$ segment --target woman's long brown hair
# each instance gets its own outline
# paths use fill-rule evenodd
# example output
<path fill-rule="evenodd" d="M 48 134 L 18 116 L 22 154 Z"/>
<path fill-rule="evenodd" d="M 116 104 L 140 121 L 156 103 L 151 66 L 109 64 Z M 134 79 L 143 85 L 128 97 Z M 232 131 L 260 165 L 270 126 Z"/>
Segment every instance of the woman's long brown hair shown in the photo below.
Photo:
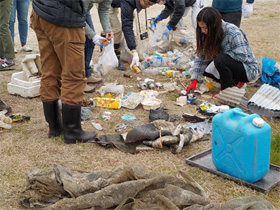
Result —
<path fill-rule="evenodd" d="M 223 29 L 222 28 L 222 19 L 221 15 L 217 9 L 210 7 L 206 7 L 201 10 L 197 16 L 197 20 L 196 37 L 197 46 L 196 53 L 199 54 L 204 53 L 205 57 L 205 59 L 213 59 L 218 56 L 218 54 L 222 52 L 221 45 L 223 39 L 224 33 Z M 207 35 L 203 34 L 200 27 L 199 28 L 198 22 L 203 22 L 207 25 L 208 31 Z"/>

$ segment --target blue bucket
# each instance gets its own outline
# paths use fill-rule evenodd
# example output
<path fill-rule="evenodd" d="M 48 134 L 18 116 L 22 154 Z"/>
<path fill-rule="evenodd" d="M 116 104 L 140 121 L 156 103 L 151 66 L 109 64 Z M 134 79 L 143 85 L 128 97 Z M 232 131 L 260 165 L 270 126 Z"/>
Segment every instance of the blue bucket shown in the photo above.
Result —
<path fill-rule="evenodd" d="M 222 172 L 251 183 L 255 182 L 263 178 L 269 170 L 270 160 L 271 130 L 270 125 L 265 122 L 256 114 L 251 114 L 251 115 L 244 113 L 240 108 L 235 108 L 219 113 L 214 116 L 212 122 L 212 160 L 217 169 Z"/>

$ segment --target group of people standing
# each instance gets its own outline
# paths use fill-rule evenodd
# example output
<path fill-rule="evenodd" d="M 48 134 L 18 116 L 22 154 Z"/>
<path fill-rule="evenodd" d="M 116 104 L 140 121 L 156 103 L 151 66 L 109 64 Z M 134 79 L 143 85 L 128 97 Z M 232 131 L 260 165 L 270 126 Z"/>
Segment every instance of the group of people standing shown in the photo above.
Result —
<path fill-rule="evenodd" d="M 101 79 L 92 77 L 89 67 L 95 45 L 102 45 L 105 40 L 109 41 L 114 38 L 114 46 L 116 55 L 119 61 L 118 70 L 126 70 L 120 59 L 121 40 L 123 35 L 132 56 L 131 65 L 139 65 L 139 58 L 136 48 L 135 35 L 133 29 L 134 11 L 139 12 L 156 4 L 164 4 L 164 9 L 153 19 L 156 24 L 166 18 L 170 18 L 162 35 L 162 39 L 168 39 L 171 31 L 182 25 L 183 17 L 188 14 L 189 10 L 192 9 L 192 24 L 196 31 L 196 40 L 197 46 L 195 64 L 192 74 L 191 83 L 187 88 L 187 92 L 195 90 L 197 83 L 202 82 L 202 75 L 208 76 L 221 83 L 221 90 L 237 85 L 242 87 L 242 83 L 254 80 L 259 74 L 259 68 L 255 57 L 248 43 L 246 36 L 240 28 L 241 16 L 249 17 L 253 10 L 253 0 L 247 0 L 242 9 L 242 0 L 213 0 L 212 7 L 206 7 L 206 0 L 82 0 L 33 0 L 33 10 L 31 14 L 31 21 L 33 29 L 37 36 L 41 58 L 41 70 L 42 74 L 40 92 L 45 118 L 49 125 L 49 138 L 64 134 L 64 143 L 86 142 L 96 137 L 97 132 L 85 132 L 81 126 L 81 105 L 87 84 L 100 82 Z M 94 26 L 90 14 L 93 3 L 97 3 L 99 18 L 106 37 L 101 36 L 94 31 Z M 211 62 L 213 62 L 219 74 L 218 78 L 204 71 Z M 58 102 L 60 98 L 62 102 L 62 116 L 60 112 Z M 4 1 L 8 4 L 10 0 L 0 0 L 0 4 Z M 117 20 L 120 11 L 121 21 Z"/>

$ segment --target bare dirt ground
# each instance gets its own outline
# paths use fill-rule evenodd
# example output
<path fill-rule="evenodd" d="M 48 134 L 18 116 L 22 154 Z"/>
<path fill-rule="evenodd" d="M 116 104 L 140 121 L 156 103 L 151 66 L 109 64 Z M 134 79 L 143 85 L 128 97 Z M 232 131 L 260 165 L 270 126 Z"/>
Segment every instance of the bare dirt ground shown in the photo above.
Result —
<path fill-rule="evenodd" d="M 182 153 L 174 155 L 169 151 L 158 150 L 138 153 L 133 155 L 124 153 L 114 148 L 107 149 L 91 144 L 85 144 L 65 145 L 62 138 L 51 139 L 47 138 L 48 127 L 43 115 L 42 104 L 39 97 L 30 99 L 23 98 L 19 96 L 10 95 L 7 91 L 7 84 L 10 80 L 13 72 L 21 71 L 20 63 L 26 54 L 19 52 L 16 56 L 16 65 L 15 70 L 11 71 L 0 72 L 0 99 L 6 102 L 12 109 L 14 113 L 20 113 L 30 116 L 31 120 L 27 122 L 14 123 L 11 130 L 5 130 L 0 136 L 0 209 L 24 209 L 19 203 L 19 194 L 24 189 L 26 172 L 31 168 L 36 167 L 45 170 L 49 170 L 53 163 L 58 163 L 70 169 L 84 171 L 92 171 L 100 169 L 111 169 L 133 163 L 143 164 L 147 169 L 173 174 L 178 170 L 187 171 L 205 190 L 209 195 L 210 199 L 217 202 L 222 202 L 234 198 L 247 195 L 258 195 L 271 202 L 276 208 L 280 210 L 280 186 L 276 187 L 267 195 L 261 193 L 217 176 L 189 166 L 185 162 L 185 158 L 211 148 L 211 141 L 197 141 L 185 147 Z M 251 46 L 257 58 L 266 56 L 280 62 L 280 0 L 260 0 L 255 2 L 253 15 L 248 19 L 243 19 L 241 27 L 247 35 Z M 121 115 L 130 114 L 136 116 L 138 124 L 147 123 L 149 113 L 140 106 L 133 110 L 122 108 L 118 110 L 112 110 L 101 108 L 94 108 L 94 120 L 102 125 L 104 130 L 97 134 L 113 134 L 115 125 L 121 121 Z M 158 96 L 163 101 L 162 106 L 168 109 L 169 113 L 181 115 L 185 112 L 199 115 L 196 110 L 196 106 L 190 105 L 182 107 L 175 106 L 174 103 L 179 91 Z M 136 77 L 146 78 L 142 75 L 137 75 L 131 70 L 126 71 L 134 77 L 132 79 L 123 77 L 123 72 L 114 70 L 103 78 L 104 82 L 112 82 L 116 80 L 121 84 L 134 86 L 125 88 L 125 92 L 132 91 L 138 91 Z M 33 53 L 38 51 L 38 44 L 34 32 L 29 29 L 28 44 L 34 49 Z M 272 127 L 272 133 L 279 133 L 279 119 L 264 118 Z M 148 9 L 148 18 L 156 16 L 162 7 L 157 5 Z M 111 111 L 111 120 L 105 121 L 98 119 L 99 114 L 106 111 Z M 96 30 L 100 32 L 100 25 L 94 8 L 92 14 Z M 94 130 L 90 122 L 86 121 L 82 126 L 86 131 Z M 159 75 L 156 79 L 163 83 L 173 80 Z M 249 97 L 256 91 L 257 87 L 249 87 L 247 93 Z M 100 52 L 96 49 L 92 60 L 97 61 Z M 19 38 L 17 33 L 15 38 L 16 46 L 19 49 Z M 215 94 L 219 89 L 216 83 L 215 88 L 209 95 Z M 187 24 L 191 23 L 189 14 L 185 19 Z M 96 93 L 86 95 L 86 97 L 96 97 Z M 207 1 L 208 5 L 212 1 Z M 208 101 L 213 103 L 212 99 Z"/>

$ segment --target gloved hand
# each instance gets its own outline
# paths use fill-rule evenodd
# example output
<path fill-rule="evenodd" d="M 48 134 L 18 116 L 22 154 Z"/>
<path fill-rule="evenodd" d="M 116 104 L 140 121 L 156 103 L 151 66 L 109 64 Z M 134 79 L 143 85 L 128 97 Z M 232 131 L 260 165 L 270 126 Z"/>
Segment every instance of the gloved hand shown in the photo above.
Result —
<path fill-rule="evenodd" d="M 206 5 L 206 0 L 196 0 L 196 2 L 199 7 L 200 8 L 204 8 Z"/>
<path fill-rule="evenodd" d="M 244 16 L 244 18 L 249 18 L 251 15 L 253 11 L 253 4 L 251 3 L 245 3 L 245 5 L 243 7 L 242 12 Z"/>
<path fill-rule="evenodd" d="M 190 92 L 194 92 L 194 91 L 196 88 L 196 86 L 198 82 L 197 80 L 192 80 L 190 85 L 188 86 L 186 90 L 187 94 Z"/>
<path fill-rule="evenodd" d="M 169 36 L 170 32 L 172 29 L 172 27 L 168 26 L 166 26 L 166 28 L 163 32 L 162 36 L 162 40 L 169 40 Z"/>
<path fill-rule="evenodd" d="M 132 66 L 135 65 L 139 67 L 140 64 L 139 59 L 138 53 L 135 51 L 131 54 L 133 55 L 131 65 L 130 63 L 130 67 L 132 70 Z"/>
<path fill-rule="evenodd" d="M 160 13 L 157 17 L 153 18 L 155 20 L 152 20 L 156 23 L 164 19 L 163 18 L 163 17 Z"/>
<path fill-rule="evenodd" d="M 104 46 L 102 44 L 102 40 L 105 40 L 105 38 L 97 34 L 93 37 L 93 39 L 92 40 L 94 44 L 100 46 Z"/>

